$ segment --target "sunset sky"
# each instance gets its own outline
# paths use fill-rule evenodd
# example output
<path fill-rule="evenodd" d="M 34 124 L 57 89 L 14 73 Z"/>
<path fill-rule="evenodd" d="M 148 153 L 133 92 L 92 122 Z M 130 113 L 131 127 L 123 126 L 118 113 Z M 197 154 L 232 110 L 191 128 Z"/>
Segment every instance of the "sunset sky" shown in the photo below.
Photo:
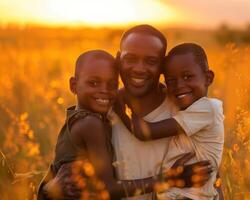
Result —
<path fill-rule="evenodd" d="M 250 0 L 0 0 L 0 24 L 4 25 L 9 23 L 28 24 L 65 25 L 79 25 L 102 26 L 121 26 L 138 23 L 148 23 L 162 25 L 164 26 L 181 27 L 179 26 L 202 28 L 214 28 L 223 22 L 233 26 L 242 27 L 246 26 L 247 23 L 250 23 Z"/>

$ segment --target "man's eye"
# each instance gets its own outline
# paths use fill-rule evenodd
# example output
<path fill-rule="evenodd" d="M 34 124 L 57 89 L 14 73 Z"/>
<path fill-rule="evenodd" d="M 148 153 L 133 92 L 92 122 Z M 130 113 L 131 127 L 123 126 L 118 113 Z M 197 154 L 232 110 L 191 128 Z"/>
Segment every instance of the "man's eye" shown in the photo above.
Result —
<path fill-rule="evenodd" d="M 125 62 L 130 63 L 134 63 L 138 60 L 134 57 L 125 57 L 124 60 Z"/>
<path fill-rule="evenodd" d="M 148 59 L 147 58 L 146 63 L 150 65 L 154 65 L 158 64 L 158 60 L 156 59 Z"/>

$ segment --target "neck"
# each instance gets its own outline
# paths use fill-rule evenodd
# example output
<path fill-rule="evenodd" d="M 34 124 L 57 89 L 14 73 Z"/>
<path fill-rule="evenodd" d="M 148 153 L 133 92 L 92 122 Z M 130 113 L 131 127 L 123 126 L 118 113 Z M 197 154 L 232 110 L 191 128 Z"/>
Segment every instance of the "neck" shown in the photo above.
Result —
<path fill-rule="evenodd" d="M 124 91 L 124 97 L 125 101 L 135 114 L 139 116 L 140 117 L 142 117 L 153 111 L 155 109 L 160 105 L 161 105 L 165 98 L 166 94 L 164 91 L 165 86 L 164 86 L 161 84 L 159 84 L 158 87 L 153 89 L 145 95 L 139 97 L 133 96 L 130 94 L 125 90 Z"/>

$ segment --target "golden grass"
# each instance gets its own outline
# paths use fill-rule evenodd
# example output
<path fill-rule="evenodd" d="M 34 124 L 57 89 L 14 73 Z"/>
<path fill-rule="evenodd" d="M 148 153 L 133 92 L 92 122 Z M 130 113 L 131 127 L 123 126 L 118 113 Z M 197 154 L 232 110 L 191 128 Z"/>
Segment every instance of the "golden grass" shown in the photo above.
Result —
<path fill-rule="evenodd" d="M 67 106 L 74 103 L 74 97 L 70 93 L 68 87 L 68 79 L 73 72 L 75 60 L 80 53 L 86 50 L 100 48 L 109 51 L 115 55 L 116 50 L 119 46 L 119 41 L 122 31 L 105 29 L 98 30 L 85 28 L 79 29 L 50 29 L 37 27 L 24 29 L 12 28 L 0 29 L 0 135 L 0 193 L 3 200 L 12 199 L 19 200 L 36 198 L 36 187 L 53 157 L 53 151 L 58 131 L 64 120 L 64 111 Z M 210 65 L 215 73 L 215 81 L 210 90 L 210 95 L 224 100 L 225 122 L 225 147 L 221 169 L 222 183 L 226 199 L 238 199 L 245 200 L 250 199 L 250 163 L 249 159 L 250 147 L 249 141 L 250 123 L 249 109 L 250 103 L 249 93 L 250 85 L 249 77 L 250 71 L 250 46 L 245 45 L 238 47 L 234 44 L 228 44 L 224 46 L 218 46 L 212 39 L 213 33 L 206 33 L 203 38 L 197 33 L 197 39 L 207 50 Z M 180 42 L 190 40 L 188 36 L 195 39 L 195 33 L 164 31 L 172 46 Z"/>

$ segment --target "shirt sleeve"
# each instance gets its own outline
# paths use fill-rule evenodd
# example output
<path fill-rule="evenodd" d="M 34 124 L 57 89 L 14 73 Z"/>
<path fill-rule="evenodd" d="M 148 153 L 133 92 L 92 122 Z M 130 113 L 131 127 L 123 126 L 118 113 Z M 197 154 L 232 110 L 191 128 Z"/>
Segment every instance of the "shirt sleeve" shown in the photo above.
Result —
<path fill-rule="evenodd" d="M 177 114 L 173 117 L 182 128 L 188 136 L 190 136 L 200 131 L 201 130 L 206 128 L 213 124 L 214 118 L 213 108 L 211 104 L 211 103 L 207 97 L 204 97 L 196 101 L 186 109 L 182 111 L 177 112 Z"/>

